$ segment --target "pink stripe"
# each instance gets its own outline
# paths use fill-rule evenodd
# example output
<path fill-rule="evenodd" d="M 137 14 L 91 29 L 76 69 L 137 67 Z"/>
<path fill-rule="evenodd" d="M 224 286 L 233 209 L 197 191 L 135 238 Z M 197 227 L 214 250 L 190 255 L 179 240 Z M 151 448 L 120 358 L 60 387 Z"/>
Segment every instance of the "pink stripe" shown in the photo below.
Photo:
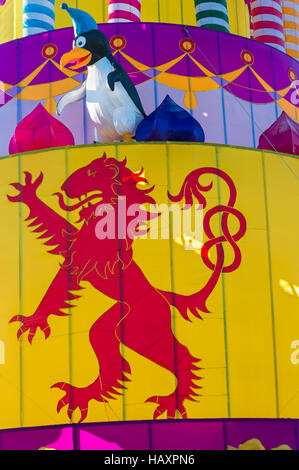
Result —
<path fill-rule="evenodd" d="M 279 18 L 282 18 L 282 13 L 278 11 L 274 8 L 268 7 L 257 7 L 252 10 L 252 14 L 253 18 L 257 15 L 261 15 L 266 14 L 275 16 Z"/>
<path fill-rule="evenodd" d="M 268 43 L 272 43 L 280 45 L 284 48 L 285 46 L 285 44 L 283 40 L 282 39 L 275 36 L 266 35 L 264 36 L 260 36 L 257 38 L 254 39 L 256 40 L 263 43 L 267 44 Z"/>
<path fill-rule="evenodd" d="M 268 28 L 268 29 L 272 29 L 282 32 L 280 33 L 284 33 L 284 30 L 283 25 L 281 25 L 275 22 L 269 21 L 260 21 L 254 23 L 254 30 L 258 30 Z"/>
<path fill-rule="evenodd" d="M 141 5 L 139 1 L 137 0 L 122 0 L 121 2 L 118 0 L 109 0 L 109 5 L 120 3 L 126 4 L 127 5 L 132 6 L 136 8 L 140 11 L 141 7 Z"/>
<path fill-rule="evenodd" d="M 118 18 L 125 19 L 129 21 L 135 22 L 139 22 L 141 21 L 140 18 L 133 14 L 129 12 L 121 10 L 117 10 L 109 14 L 109 20 L 112 19 Z"/>

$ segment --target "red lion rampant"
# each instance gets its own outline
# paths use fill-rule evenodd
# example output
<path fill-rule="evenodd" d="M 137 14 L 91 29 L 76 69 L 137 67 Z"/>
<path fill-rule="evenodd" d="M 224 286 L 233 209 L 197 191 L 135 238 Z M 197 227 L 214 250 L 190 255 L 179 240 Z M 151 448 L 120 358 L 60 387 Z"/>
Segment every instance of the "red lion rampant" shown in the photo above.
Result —
<path fill-rule="evenodd" d="M 96 226 L 101 216 L 97 215 L 96 208 L 100 201 L 116 207 L 118 198 L 125 196 L 128 204 L 156 203 L 149 194 L 154 188 L 141 189 L 136 185 L 141 181 L 146 181 L 138 174 L 134 174 L 126 165 L 126 160 L 121 162 L 104 156 L 77 170 L 64 182 L 58 195 L 60 207 L 67 212 L 79 209 L 81 228 L 71 224 L 39 199 L 36 192 L 43 179 L 42 173 L 34 182 L 30 173 L 25 172 L 25 184 L 11 183 L 20 194 L 6 197 L 12 202 L 21 202 L 28 206 L 30 212 L 26 220 L 47 246 L 52 248 L 49 253 L 62 256 L 64 260 L 37 309 L 32 316 L 16 315 L 9 321 L 22 323 L 17 333 L 17 337 L 28 331 L 28 339 L 31 344 L 38 327 L 42 330 L 46 338 L 50 336 L 49 315 L 66 316 L 65 310 L 75 306 L 70 303 L 80 297 L 81 282 L 85 281 L 115 301 L 114 305 L 97 320 L 90 329 L 90 341 L 99 362 L 99 374 L 93 383 L 82 389 L 61 381 L 51 386 L 61 389 L 64 393 L 57 406 L 58 413 L 65 405 L 70 419 L 74 410 L 79 407 L 81 414 L 80 423 L 87 417 L 89 400 L 105 402 L 121 392 L 130 372 L 130 365 L 120 354 L 120 343 L 171 372 L 177 380 L 175 391 L 167 396 L 154 396 L 145 401 L 155 403 L 154 420 L 166 412 L 167 418 L 175 418 L 177 410 L 183 419 L 187 417 L 184 401 L 196 398 L 201 387 L 194 382 L 201 378 L 195 373 L 201 368 L 196 365 L 200 359 L 192 356 L 186 347 L 179 342 L 173 334 L 171 322 L 171 307 L 176 307 L 185 320 L 189 320 L 190 313 L 201 320 L 200 312 L 208 312 L 206 302 L 222 273 L 232 272 L 240 266 L 241 256 L 237 243 L 246 232 L 246 222 L 244 216 L 234 208 L 236 197 L 235 185 L 229 176 L 221 170 L 213 168 L 200 168 L 193 171 L 187 176 L 178 195 L 174 196 L 168 194 L 170 200 L 176 202 L 184 200 L 190 206 L 196 201 L 206 207 L 206 200 L 203 194 L 212 188 L 213 183 L 203 187 L 199 181 L 202 175 L 216 176 L 225 182 L 229 190 L 228 205 L 219 205 L 207 211 L 204 217 L 204 231 L 208 238 L 201 251 L 202 261 L 213 272 L 206 285 L 199 291 L 191 295 L 182 295 L 172 292 L 164 292 L 152 286 L 133 259 L 132 238 L 110 239 L 99 240 L 96 235 Z M 229 242 L 235 253 L 233 262 L 226 267 L 224 263 L 223 242 Z M 216 238 L 211 229 L 211 218 L 217 214 L 219 218 L 222 234 Z M 239 230 L 232 236 L 228 226 L 228 216 L 235 216 L 239 222 Z M 210 251 L 214 246 L 216 251 L 215 265 L 210 259 Z M 70 206 L 64 201 L 80 199 Z"/>

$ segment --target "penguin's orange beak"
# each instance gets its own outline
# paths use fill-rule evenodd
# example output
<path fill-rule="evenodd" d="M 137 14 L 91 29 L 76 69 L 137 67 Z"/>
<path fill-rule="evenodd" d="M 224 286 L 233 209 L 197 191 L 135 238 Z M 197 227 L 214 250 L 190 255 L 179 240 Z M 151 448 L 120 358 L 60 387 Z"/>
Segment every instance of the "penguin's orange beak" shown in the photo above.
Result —
<path fill-rule="evenodd" d="M 61 68 L 67 67 L 71 69 L 77 69 L 87 65 L 90 62 L 92 54 L 87 50 L 83 48 L 79 48 L 75 46 L 71 51 L 65 54 L 61 57 L 60 64 Z"/>

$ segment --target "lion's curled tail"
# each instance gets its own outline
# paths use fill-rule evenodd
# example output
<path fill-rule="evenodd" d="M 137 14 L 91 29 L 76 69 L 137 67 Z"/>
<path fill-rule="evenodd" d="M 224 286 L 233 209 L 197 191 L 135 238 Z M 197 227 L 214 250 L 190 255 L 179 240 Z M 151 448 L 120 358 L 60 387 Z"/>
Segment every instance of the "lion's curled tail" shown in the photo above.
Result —
<path fill-rule="evenodd" d="M 201 248 L 201 256 L 204 263 L 213 273 L 204 288 L 192 295 L 187 296 L 169 292 L 161 292 L 170 304 L 178 309 L 181 314 L 186 320 L 190 320 L 188 314 L 188 310 L 196 317 L 201 318 L 200 312 L 209 312 L 206 303 L 208 298 L 214 289 L 222 273 L 232 272 L 240 266 L 241 260 L 241 252 L 237 243 L 244 235 L 246 231 L 246 220 L 242 213 L 234 208 L 237 194 L 235 186 L 231 178 L 224 171 L 210 167 L 205 167 L 193 171 L 186 178 L 178 195 L 172 195 L 168 193 L 169 199 L 173 202 L 179 202 L 184 199 L 185 205 L 183 209 L 189 209 L 194 203 L 194 198 L 205 210 L 207 203 L 206 199 L 202 193 L 210 191 L 213 186 L 212 181 L 207 187 L 199 183 L 199 179 L 204 175 L 215 175 L 225 182 L 229 191 L 229 195 L 227 205 L 220 204 L 208 210 L 205 214 L 203 221 L 203 225 L 204 233 L 208 239 Z M 228 241 L 234 252 L 234 258 L 230 265 L 225 265 L 224 260 L 224 252 L 223 243 Z M 236 233 L 232 235 L 229 228 L 228 223 L 229 216 L 233 216 L 237 218 L 239 222 L 239 229 Z M 214 235 L 211 226 L 211 218 L 218 214 L 219 220 L 220 232 L 219 236 Z M 210 252 L 214 246 L 216 250 L 216 260 L 214 264 L 210 258 Z M 218 183 L 218 191 L 220 192 L 220 186 Z"/>

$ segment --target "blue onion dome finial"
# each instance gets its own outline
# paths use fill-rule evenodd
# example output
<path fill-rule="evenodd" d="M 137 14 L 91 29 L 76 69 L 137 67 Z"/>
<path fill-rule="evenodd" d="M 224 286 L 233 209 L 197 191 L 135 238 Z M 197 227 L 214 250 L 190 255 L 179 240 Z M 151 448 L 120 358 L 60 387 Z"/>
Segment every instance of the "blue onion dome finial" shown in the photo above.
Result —
<path fill-rule="evenodd" d="M 159 106 L 159 107 L 142 121 L 136 129 L 136 141 L 170 141 L 203 142 L 205 141 L 205 135 L 202 127 L 197 120 L 190 115 L 187 111 L 178 105 L 167 95 L 163 102 Z"/>

